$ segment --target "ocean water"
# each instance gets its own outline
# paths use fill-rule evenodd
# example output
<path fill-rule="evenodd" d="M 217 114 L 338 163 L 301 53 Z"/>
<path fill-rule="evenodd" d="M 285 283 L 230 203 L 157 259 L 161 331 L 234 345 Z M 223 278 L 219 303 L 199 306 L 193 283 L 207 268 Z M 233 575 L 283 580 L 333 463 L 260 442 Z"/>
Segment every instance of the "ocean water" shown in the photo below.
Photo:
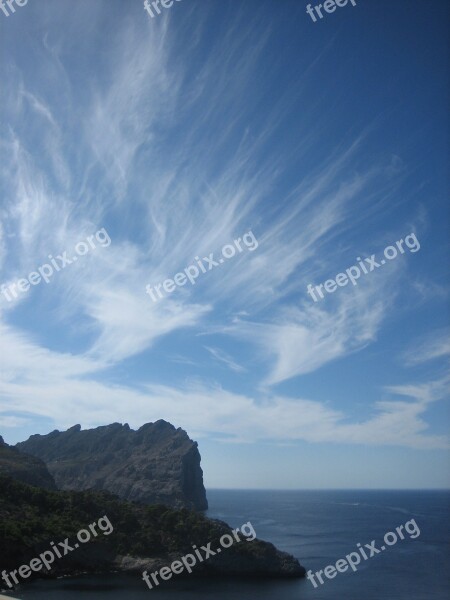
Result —
<path fill-rule="evenodd" d="M 339 573 L 332 579 L 323 578 L 325 583 L 315 588 L 307 579 L 265 581 L 224 579 L 198 580 L 193 577 L 179 580 L 175 578 L 150 591 L 139 576 L 110 575 L 102 577 L 89 576 L 51 581 L 35 581 L 11 594 L 25 600 L 86 600 L 119 599 L 142 600 L 149 597 L 171 599 L 210 598 L 216 600 L 314 600 L 448 600 L 450 596 L 450 491 L 240 491 L 208 490 L 209 507 L 208 516 L 221 519 L 236 527 L 250 521 L 259 537 L 296 556 L 305 567 L 315 572 L 357 550 L 356 544 L 365 545 L 376 539 L 376 548 L 382 547 L 384 534 L 414 518 L 421 534 L 413 540 L 406 531 L 404 538 L 368 560 L 362 560 L 356 572 Z"/>

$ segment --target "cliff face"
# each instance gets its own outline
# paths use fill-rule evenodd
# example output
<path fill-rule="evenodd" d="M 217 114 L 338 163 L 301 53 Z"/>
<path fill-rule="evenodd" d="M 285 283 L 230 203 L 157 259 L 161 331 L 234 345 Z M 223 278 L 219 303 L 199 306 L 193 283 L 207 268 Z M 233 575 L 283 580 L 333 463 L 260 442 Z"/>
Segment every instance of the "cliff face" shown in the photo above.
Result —
<path fill-rule="evenodd" d="M 85 490 L 89 489 L 106 490 L 128 500 L 151 504 L 163 504 L 178 508 L 182 507 L 204 510 L 208 507 L 197 443 L 190 439 L 185 431 L 159 419 L 156 423 L 145 424 L 136 432 L 127 425 L 115 424 L 84 431 L 78 424 L 64 432 L 55 431 L 47 435 L 33 435 L 27 441 L 17 444 L 17 448 L 43 460 L 59 488 L 65 490 Z"/>
<path fill-rule="evenodd" d="M 7 475 L 18 481 L 34 486 L 56 491 L 56 485 L 45 464 L 42 460 L 18 450 L 6 444 L 0 435 L 0 475 Z"/>

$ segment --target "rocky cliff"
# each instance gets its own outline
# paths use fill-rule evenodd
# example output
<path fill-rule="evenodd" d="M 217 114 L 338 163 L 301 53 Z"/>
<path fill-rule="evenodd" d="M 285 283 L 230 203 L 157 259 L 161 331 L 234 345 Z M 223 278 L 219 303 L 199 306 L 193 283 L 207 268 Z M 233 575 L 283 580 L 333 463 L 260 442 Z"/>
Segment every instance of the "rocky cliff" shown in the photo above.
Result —
<path fill-rule="evenodd" d="M 59 488 L 65 490 L 106 490 L 124 499 L 149 504 L 163 504 L 177 508 L 183 507 L 204 510 L 208 507 L 200 463 L 201 459 L 196 443 L 189 438 L 186 432 L 162 420 L 153 423 L 149 423 L 134 431 L 127 424 L 123 425 L 117 423 L 84 431 L 78 424 L 64 432 L 54 431 L 47 435 L 33 435 L 27 441 L 17 444 L 17 448 L 43 460 Z"/>
<path fill-rule="evenodd" d="M 49 473 L 45 464 L 42 460 L 28 454 L 21 452 L 15 448 L 6 444 L 0 435 L 0 475 L 8 475 L 19 481 L 38 487 L 53 490 L 57 489 L 54 479 Z"/>

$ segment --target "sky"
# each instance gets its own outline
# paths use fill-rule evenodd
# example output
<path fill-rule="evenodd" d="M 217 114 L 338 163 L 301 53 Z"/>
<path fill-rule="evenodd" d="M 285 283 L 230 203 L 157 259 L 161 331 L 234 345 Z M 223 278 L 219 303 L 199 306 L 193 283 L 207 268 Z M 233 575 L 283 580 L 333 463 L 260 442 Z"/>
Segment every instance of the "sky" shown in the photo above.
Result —
<path fill-rule="evenodd" d="M 449 488 L 448 384 L 450 348 L 448 258 L 448 3 L 442 0 L 359 0 L 313 22 L 303 0 L 181 0 L 152 18 L 139 0 L 30 0 L 7 16 L 0 11 L 1 140 L 0 181 L 0 433 L 9 444 L 79 423 L 84 429 L 119 421 L 134 428 L 162 418 L 185 430 L 199 443 L 206 488 Z M 360 278 L 327 285 L 331 291 L 307 293 L 354 266 Z"/>

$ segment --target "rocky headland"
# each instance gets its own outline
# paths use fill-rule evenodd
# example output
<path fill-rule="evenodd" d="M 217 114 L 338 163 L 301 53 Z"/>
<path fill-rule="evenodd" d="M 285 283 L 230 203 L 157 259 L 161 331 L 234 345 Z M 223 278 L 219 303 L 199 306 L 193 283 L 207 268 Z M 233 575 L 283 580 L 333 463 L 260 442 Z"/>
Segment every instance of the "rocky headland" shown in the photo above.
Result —
<path fill-rule="evenodd" d="M 202 547 L 211 542 L 211 548 L 218 548 L 223 534 L 233 535 L 231 528 L 224 522 L 208 518 L 194 508 L 203 508 L 207 506 L 197 445 L 183 432 L 162 420 L 133 431 L 126 425 L 115 424 L 85 431 L 76 426 L 63 433 L 56 431 L 46 436 L 33 436 L 26 442 L 10 448 L 0 437 L 0 572 L 10 572 L 29 563 L 56 543 L 67 539 L 78 549 L 52 563 L 51 568 L 31 573 L 31 578 L 69 576 L 85 573 L 129 572 L 139 574 L 159 570 L 193 551 L 193 546 Z M 209 576 L 304 577 L 305 571 L 296 558 L 259 539 L 241 541 L 195 566 L 191 576 Z M 110 535 L 98 535 L 85 544 L 76 544 L 76 534 L 105 515 L 114 528 Z M 71 489 L 57 490 L 53 476 L 59 485 Z M 48 459 L 52 474 L 47 469 L 44 461 Z"/>
<path fill-rule="evenodd" d="M 75 547 L 77 533 L 105 515 L 114 528 L 110 535 L 99 535 L 53 563 L 50 570 L 42 569 L 30 577 L 50 578 L 88 573 L 128 572 L 140 575 L 145 570 L 154 571 L 193 551 L 192 546 L 202 547 L 210 542 L 213 549 L 219 547 L 221 535 L 233 533 L 227 523 L 207 518 L 201 513 L 184 509 L 176 509 L 161 505 L 150 506 L 123 501 L 108 492 L 98 491 L 53 491 L 28 485 L 0 474 L 0 571 L 10 572 L 30 563 L 42 553 L 50 549 L 50 542 L 59 543 L 68 538 L 71 548 Z M 277 550 L 273 544 L 255 539 L 234 544 L 221 553 L 195 566 L 191 576 L 237 575 L 288 578 L 304 576 L 305 570 L 293 556 Z"/>

